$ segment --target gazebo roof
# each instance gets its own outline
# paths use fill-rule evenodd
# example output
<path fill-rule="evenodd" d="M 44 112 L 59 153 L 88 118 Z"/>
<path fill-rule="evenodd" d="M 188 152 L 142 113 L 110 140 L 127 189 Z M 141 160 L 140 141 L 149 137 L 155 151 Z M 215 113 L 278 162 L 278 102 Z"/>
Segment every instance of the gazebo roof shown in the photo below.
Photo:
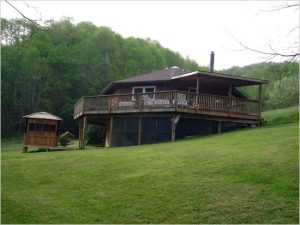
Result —
<path fill-rule="evenodd" d="M 61 121 L 62 119 L 56 116 L 46 112 L 37 112 L 35 113 L 23 116 L 23 118 L 26 118 L 41 119 L 54 120 Z"/>

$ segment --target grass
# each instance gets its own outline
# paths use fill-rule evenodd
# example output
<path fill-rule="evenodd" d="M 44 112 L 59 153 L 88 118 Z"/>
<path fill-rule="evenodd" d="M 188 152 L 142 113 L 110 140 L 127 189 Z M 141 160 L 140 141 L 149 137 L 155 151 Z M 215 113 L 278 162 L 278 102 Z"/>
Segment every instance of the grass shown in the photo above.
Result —
<path fill-rule="evenodd" d="M 267 121 L 268 125 L 273 125 L 290 123 L 294 123 L 295 121 L 299 121 L 299 107 L 297 106 L 293 106 L 295 107 L 291 107 L 279 109 L 263 112 L 262 115 Z"/>
<path fill-rule="evenodd" d="M 247 129 L 228 133 L 167 143 L 119 148 L 104 149 L 91 147 L 85 150 L 45 152 L 21 154 L 21 145 L 17 143 L 2 143 L 2 223 L 149 223 L 279 223 L 284 224 L 299 223 L 299 197 L 299 155 L 298 120 L 283 124 L 276 124 L 276 118 L 273 116 L 274 123 L 263 127 Z"/>

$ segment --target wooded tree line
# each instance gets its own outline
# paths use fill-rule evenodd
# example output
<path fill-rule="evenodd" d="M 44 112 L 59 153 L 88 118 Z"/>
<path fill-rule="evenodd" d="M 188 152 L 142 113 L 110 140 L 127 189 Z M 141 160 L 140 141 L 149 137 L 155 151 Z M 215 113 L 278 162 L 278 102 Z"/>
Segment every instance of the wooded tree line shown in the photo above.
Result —
<path fill-rule="evenodd" d="M 73 118 L 74 105 L 79 98 L 86 95 L 98 95 L 104 87 L 113 81 L 173 66 L 178 66 L 192 71 L 196 70 L 207 71 L 207 67 L 199 66 L 195 61 L 183 57 L 178 53 L 163 47 L 156 41 L 131 37 L 124 38 L 107 27 L 98 27 L 89 22 L 82 22 L 75 25 L 68 18 L 60 21 L 48 21 L 45 27 L 41 28 L 23 19 L 14 19 L 8 20 L 1 18 L 2 53 L 1 64 L 2 77 L 1 82 L 2 96 L 1 119 L 2 137 L 8 137 L 22 133 L 22 115 L 40 111 L 46 111 L 63 118 L 62 131 L 68 130 L 77 134 L 77 126 Z M 235 67 L 223 72 L 235 75 L 250 76 L 270 80 L 270 83 L 264 92 L 264 105 L 266 109 L 291 105 L 298 103 L 298 65 L 283 63 L 262 63 L 241 68 Z M 252 96 L 251 89 L 244 91 Z"/>
<path fill-rule="evenodd" d="M 262 109 L 265 110 L 288 107 L 289 106 L 294 106 L 299 104 L 299 63 L 297 62 L 286 61 L 281 63 L 268 62 L 253 64 L 247 66 L 241 67 L 233 67 L 227 70 L 221 72 L 244 77 L 249 77 L 268 80 L 266 81 L 270 82 L 266 85 L 263 85 L 262 94 Z M 257 93 L 258 95 L 257 87 L 245 87 L 240 89 L 246 96 L 253 99 L 257 99 Z"/>
<path fill-rule="evenodd" d="M 104 87 L 113 81 L 176 65 L 191 70 L 207 69 L 199 66 L 195 61 L 183 57 L 178 53 L 163 47 L 157 42 L 149 39 L 145 40 L 131 37 L 124 38 L 107 27 L 98 27 L 88 22 L 82 22 L 75 25 L 68 18 L 60 21 L 48 21 L 44 29 L 38 27 L 26 20 L 22 19 L 8 20 L 1 18 L 2 58 L 1 62 L 2 76 L 1 86 L 2 90 L 2 138 L 22 133 L 22 116 L 37 111 L 46 111 L 54 114 L 64 119 L 62 126 L 62 131 L 67 129 L 77 134 L 77 127 L 73 118 L 74 105 L 79 98 L 85 95 L 98 95 Z"/>

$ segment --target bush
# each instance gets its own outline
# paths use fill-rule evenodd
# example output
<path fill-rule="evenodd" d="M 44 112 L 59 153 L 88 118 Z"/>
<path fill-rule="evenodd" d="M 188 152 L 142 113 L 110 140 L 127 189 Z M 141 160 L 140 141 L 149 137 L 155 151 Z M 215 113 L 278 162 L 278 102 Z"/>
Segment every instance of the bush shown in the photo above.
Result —
<path fill-rule="evenodd" d="M 68 139 L 65 135 L 64 136 L 60 136 L 59 141 L 61 146 L 66 146 L 69 140 Z"/>
<path fill-rule="evenodd" d="M 105 129 L 103 127 L 96 125 L 89 125 L 89 127 L 87 133 L 87 144 L 94 145 L 103 145 L 104 143 L 104 135 Z"/>

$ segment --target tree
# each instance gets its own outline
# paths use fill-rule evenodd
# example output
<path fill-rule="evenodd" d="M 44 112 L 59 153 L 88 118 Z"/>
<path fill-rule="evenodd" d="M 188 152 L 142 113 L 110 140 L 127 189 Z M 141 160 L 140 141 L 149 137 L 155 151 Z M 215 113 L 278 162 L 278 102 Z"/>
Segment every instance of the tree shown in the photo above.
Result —
<path fill-rule="evenodd" d="M 185 59 L 178 53 L 173 52 L 160 46 L 158 42 L 136 38 L 124 38 L 107 27 L 98 27 L 88 22 L 84 22 L 74 25 L 70 19 L 66 18 L 59 21 L 48 21 L 43 30 L 25 19 L 13 20 L 4 20 L 3 32 L 6 44 L 2 45 L 2 79 L 1 86 L 3 95 L 2 96 L 2 137 L 11 136 L 22 133 L 22 116 L 37 111 L 47 111 L 64 119 L 60 129 L 72 131 L 75 135 L 78 131 L 73 116 L 74 105 L 80 97 L 87 95 L 99 95 L 102 89 L 112 81 L 176 65 L 193 70 L 201 67 L 189 59 Z"/>

